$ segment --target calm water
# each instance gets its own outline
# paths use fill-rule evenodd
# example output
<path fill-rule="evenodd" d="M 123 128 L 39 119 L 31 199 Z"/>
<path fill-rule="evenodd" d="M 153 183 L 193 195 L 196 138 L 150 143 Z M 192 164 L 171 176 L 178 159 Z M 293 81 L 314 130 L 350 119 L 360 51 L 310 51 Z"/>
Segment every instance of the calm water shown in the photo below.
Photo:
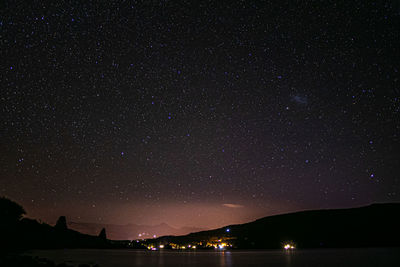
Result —
<path fill-rule="evenodd" d="M 58 263 L 64 262 L 77 265 L 80 263 L 92 264 L 96 263 L 103 267 L 161 266 L 166 267 L 192 266 L 221 267 L 240 266 L 238 267 L 251 266 L 265 266 L 269 267 L 278 266 L 295 266 L 326 267 L 333 266 L 337 267 L 350 266 L 361 266 L 365 267 L 376 266 L 400 266 L 400 248 L 374 249 L 336 249 L 314 250 L 299 250 L 288 252 L 277 250 L 241 251 L 227 251 L 223 252 L 211 251 L 182 252 L 170 251 L 119 250 L 85 250 L 81 249 L 63 250 L 53 250 L 49 251 L 43 250 L 33 251 L 28 254 L 50 259 Z"/>

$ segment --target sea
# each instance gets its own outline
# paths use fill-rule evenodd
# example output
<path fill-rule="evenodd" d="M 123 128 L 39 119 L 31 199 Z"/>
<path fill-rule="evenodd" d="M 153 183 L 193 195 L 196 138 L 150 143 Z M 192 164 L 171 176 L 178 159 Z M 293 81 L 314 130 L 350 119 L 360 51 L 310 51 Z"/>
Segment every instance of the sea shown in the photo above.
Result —
<path fill-rule="evenodd" d="M 161 250 L 157 251 L 139 250 L 115 250 L 77 249 L 49 250 L 36 250 L 27 252 L 26 254 L 42 258 L 46 258 L 57 263 L 66 263 L 70 265 L 77 266 L 80 264 L 88 264 L 92 266 L 97 263 L 100 267 L 129 267 L 144 266 L 149 267 L 153 266 L 174 267 L 185 266 L 198 267 L 229 267 L 233 266 L 237 267 L 260 266 L 272 267 L 276 266 L 297 267 L 303 266 L 312 267 L 345 267 L 349 266 L 378 267 L 387 266 L 396 267 L 400 267 L 400 248 L 363 248 L 361 249 L 297 249 L 289 251 L 279 250 L 223 250 L 207 251 L 201 250 L 181 251 Z"/>

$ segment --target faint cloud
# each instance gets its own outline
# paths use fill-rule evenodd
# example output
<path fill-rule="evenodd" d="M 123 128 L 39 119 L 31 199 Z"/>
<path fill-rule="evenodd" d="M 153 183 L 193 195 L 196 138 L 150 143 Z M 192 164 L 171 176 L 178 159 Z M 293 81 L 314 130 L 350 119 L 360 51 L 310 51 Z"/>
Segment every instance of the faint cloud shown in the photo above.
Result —
<path fill-rule="evenodd" d="M 237 204 L 226 203 L 221 205 L 229 208 L 242 208 L 245 206 Z"/>
<path fill-rule="evenodd" d="M 291 100 L 299 104 L 307 105 L 308 103 L 308 98 L 305 96 L 293 95 L 295 96 L 291 96 Z"/>

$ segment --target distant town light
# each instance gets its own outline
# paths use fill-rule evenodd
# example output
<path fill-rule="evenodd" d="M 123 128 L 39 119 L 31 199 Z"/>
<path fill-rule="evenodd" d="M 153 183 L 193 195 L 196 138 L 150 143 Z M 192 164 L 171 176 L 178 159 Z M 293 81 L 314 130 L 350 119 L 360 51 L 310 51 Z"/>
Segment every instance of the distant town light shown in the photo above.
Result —
<path fill-rule="evenodd" d="M 289 243 L 286 243 L 283 248 L 286 250 L 293 249 L 295 249 L 295 246 Z"/>
<path fill-rule="evenodd" d="M 226 232 L 230 232 L 230 229 L 228 228 L 227 227 Z"/>
<path fill-rule="evenodd" d="M 159 248 L 164 248 L 164 245 L 160 245 Z"/>
<path fill-rule="evenodd" d="M 222 243 L 218 245 L 219 250 L 220 249 L 224 249 L 223 248 L 227 247 L 228 244 L 226 243 Z"/>

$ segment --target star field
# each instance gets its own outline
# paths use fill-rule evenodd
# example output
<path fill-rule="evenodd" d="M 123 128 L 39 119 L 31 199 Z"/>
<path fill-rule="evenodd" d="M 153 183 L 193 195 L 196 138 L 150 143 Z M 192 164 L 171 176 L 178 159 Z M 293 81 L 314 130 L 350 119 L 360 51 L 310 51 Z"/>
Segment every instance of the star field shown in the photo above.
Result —
<path fill-rule="evenodd" d="M 0 193 L 21 203 L 31 216 L 53 223 L 60 214 L 77 221 L 120 223 L 168 223 L 178 226 L 213 227 L 242 222 L 273 214 L 304 209 L 354 207 L 370 203 L 400 201 L 399 166 L 399 58 L 399 4 L 395 1 L 311 1 L 306 3 L 246 1 L 127 1 L 104 3 L 92 1 L 61 1 L 38 3 L 23 1 L 5 1 L 0 10 L 1 79 L 0 114 Z"/>

